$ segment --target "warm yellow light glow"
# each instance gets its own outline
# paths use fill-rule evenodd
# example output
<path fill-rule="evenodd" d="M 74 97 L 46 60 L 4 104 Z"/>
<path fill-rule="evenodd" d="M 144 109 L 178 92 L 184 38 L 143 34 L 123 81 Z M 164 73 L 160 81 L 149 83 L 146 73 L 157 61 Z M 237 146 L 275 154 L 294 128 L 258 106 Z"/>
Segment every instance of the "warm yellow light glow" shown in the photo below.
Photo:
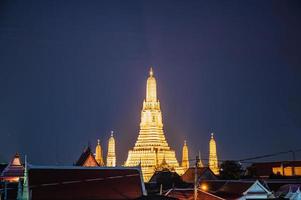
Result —
<path fill-rule="evenodd" d="M 111 131 L 111 135 L 108 143 L 108 147 L 107 162 L 107 166 L 110 167 L 115 167 L 116 165 L 116 161 L 115 146 L 115 140 L 113 135 L 113 131 Z"/>
<path fill-rule="evenodd" d="M 279 174 L 285 176 L 293 176 L 293 169 L 296 176 L 300 176 L 301 174 L 301 167 L 294 167 L 294 170 L 293 167 L 289 166 L 284 167 L 282 166 L 278 167 L 273 167 L 272 170 L 274 174 Z"/>
<path fill-rule="evenodd" d="M 208 190 L 208 186 L 207 185 L 203 183 L 202 185 L 201 183 L 200 189 L 204 191 L 207 191 Z"/>
<path fill-rule="evenodd" d="M 282 168 L 280 167 L 273 167 L 272 170 L 274 174 L 278 174 L 283 175 L 282 170 Z"/>
<path fill-rule="evenodd" d="M 295 175 L 297 176 L 301 176 L 301 167 L 295 167 L 294 171 L 295 169 Z"/>
<path fill-rule="evenodd" d="M 219 175 L 218 159 L 217 156 L 216 143 L 214 138 L 214 134 L 212 132 L 211 134 L 211 138 L 209 144 L 209 167 L 215 175 Z"/>
<path fill-rule="evenodd" d="M 128 157 L 124 165 L 127 166 L 136 166 L 140 165 L 142 170 L 144 181 L 148 182 L 154 172 L 157 167 L 157 170 L 165 158 L 164 164 L 175 170 L 180 174 L 183 174 L 183 169 L 179 165 L 175 155 L 174 151 L 170 149 L 164 135 L 163 128 L 162 115 L 160 107 L 160 103 L 157 97 L 157 90 L 156 81 L 153 70 L 150 68 L 149 76 L 147 80 L 146 89 L 146 98 L 143 102 L 143 105 L 141 113 L 140 129 L 139 133 L 138 138 L 133 149 L 128 152 Z"/>
<path fill-rule="evenodd" d="M 186 171 L 189 167 L 189 163 L 188 152 L 188 148 L 186 143 L 186 139 L 184 142 L 184 145 L 182 151 L 182 162 L 181 166 L 182 166 L 184 171 Z"/>
<path fill-rule="evenodd" d="M 104 164 L 102 150 L 100 143 L 100 141 L 98 138 L 97 143 L 97 144 L 95 152 L 96 156 L 95 154 L 95 158 L 97 162 L 100 166 L 104 166 Z"/>

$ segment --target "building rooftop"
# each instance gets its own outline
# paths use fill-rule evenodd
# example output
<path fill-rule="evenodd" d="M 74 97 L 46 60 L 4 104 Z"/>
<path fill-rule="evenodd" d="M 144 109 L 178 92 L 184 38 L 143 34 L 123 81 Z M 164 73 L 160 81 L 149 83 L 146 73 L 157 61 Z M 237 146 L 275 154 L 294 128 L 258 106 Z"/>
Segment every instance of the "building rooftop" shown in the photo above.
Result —
<path fill-rule="evenodd" d="M 90 166 L 88 167 L 95 166 L 99 166 L 99 165 L 94 156 L 92 152 L 90 147 L 87 147 L 81 155 L 75 164 L 77 166 Z"/>
<path fill-rule="evenodd" d="M 199 179 L 200 180 L 204 179 L 205 180 L 216 180 L 217 178 L 216 176 L 209 167 L 198 167 L 197 170 L 197 175 Z M 191 168 L 187 169 L 185 173 L 181 176 L 182 180 L 188 183 L 192 183 L 194 182 L 195 174 L 195 167 L 189 167 Z"/>
<path fill-rule="evenodd" d="M 17 153 L 16 153 L 10 162 L 4 169 L 1 174 L 1 179 L 5 179 L 9 181 L 18 181 L 18 178 L 23 176 L 24 172 L 24 168 L 21 162 L 20 155 Z"/>
<path fill-rule="evenodd" d="M 66 166 L 62 167 L 54 166 L 35 166 L 29 165 L 28 175 L 29 187 L 32 193 L 32 199 L 107 199 L 136 199 L 146 195 L 144 184 L 141 177 L 141 171 L 137 168 L 121 168 L 93 167 L 80 167 L 72 166 L 70 167 Z"/>

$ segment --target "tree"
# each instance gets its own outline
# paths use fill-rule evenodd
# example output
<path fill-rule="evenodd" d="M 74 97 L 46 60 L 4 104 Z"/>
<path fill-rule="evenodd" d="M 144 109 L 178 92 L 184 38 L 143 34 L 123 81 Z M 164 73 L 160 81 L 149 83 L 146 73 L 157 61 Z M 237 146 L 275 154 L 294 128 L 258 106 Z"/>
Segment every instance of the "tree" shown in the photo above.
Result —
<path fill-rule="evenodd" d="M 220 177 L 221 179 L 230 180 L 230 179 L 235 180 L 240 179 L 241 176 L 244 171 L 242 168 L 241 164 L 236 161 L 228 160 L 229 161 L 225 161 L 221 164 Z"/>

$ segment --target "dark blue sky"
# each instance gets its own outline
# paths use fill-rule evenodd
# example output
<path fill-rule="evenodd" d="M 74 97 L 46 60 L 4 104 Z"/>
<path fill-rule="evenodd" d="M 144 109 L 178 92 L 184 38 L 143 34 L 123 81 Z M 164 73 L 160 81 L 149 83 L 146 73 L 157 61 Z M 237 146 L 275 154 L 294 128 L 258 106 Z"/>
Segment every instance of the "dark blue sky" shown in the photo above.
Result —
<path fill-rule="evenodd" d="M 26 1 L 1 0 L 0 5 L 0 147 L 0 161 L 7 161 L 16 151 L 28 155 L 30 162 L 38 164 L 55 163 L 70 164 L 76 161 L 89 140 L 93 147 L 99 137 L 106 150 L 110 130 L 116 131 L 117 153 L 118 164 L 125 162 L 128 149 L 133 147 L 138 134 L 140 116 L 149 66 L 153 66 L 157 78 L 159 98 L 161 102 L 166 135 L 170 146 L 176 150 L 178 159 L 180 159 L 183 140 L 187 138 L 191 157 L 200 149 L 203 157 L 207 157 L 210 132 L 215 132 L 220 159 L 239 159 L 251 156 L 299 148 L 301 135 L 301 1 L 138 1 Z M 301 158 L 298 152 L 297 158 Z"/>

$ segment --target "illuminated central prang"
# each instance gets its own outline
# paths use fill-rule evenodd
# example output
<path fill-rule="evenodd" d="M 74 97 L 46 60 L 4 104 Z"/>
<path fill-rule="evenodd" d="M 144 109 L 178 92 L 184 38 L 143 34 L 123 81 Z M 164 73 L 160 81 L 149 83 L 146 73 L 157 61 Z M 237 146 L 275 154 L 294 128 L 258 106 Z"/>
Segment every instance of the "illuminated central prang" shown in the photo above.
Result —
<path fill-rule="evenodd" d="M 152 69 L 151 67 L 147 81 L 146 90 L 146 98 L 143 102 L 143 107 L 141 113 L 140 131 L 139 132 L 138 138 L 133 149 L 129 151 L 125 166 L 136 166 L 140 165 L 142 169 L 143 177 L 146 182 L 151 178 L 156 169 L 160 169 L 163 165 L 171 170 L 175 170 L 178 174 L 183 174 L 183 169 L 184 168 L 180 167 L 175 155 L 175 151 L 171 150 L 165 138 L 163 130 L 162 114 L 160 108 L 160 103 L 157 97 L 157 91 L 156 80 Z"/>

